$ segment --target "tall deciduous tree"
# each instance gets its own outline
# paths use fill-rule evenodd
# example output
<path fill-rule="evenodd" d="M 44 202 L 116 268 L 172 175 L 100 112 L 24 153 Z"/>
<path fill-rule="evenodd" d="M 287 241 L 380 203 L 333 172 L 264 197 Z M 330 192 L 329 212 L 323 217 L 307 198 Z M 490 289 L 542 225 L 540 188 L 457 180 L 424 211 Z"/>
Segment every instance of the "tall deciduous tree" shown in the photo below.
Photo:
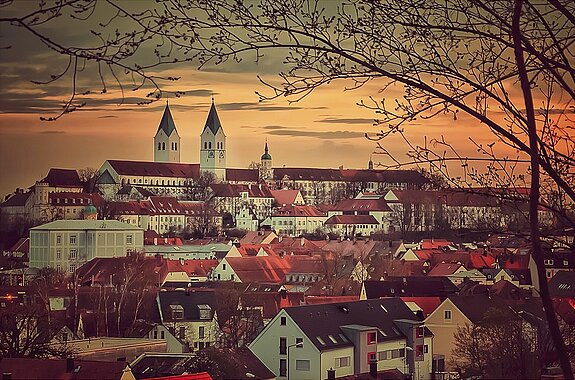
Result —
<path fill-rule="evenodd" d="M 541 3 L 519 0 L 438 0 L 434 1 L 392 0 L 386 2 L 361 0 L 326 2 L 310 0 L 261 0 L 254 2 L 219 0 L 161 0 L 155 9 L 143 11 L 116 1 L 101 2 L 110 12 L 101 12 L 98 0 L 66 0 L 53 5 L 40 2 L 39 9 L 0 18 L 4 22 L 24 28 L 52 49 L 70 58 L 68 65 L 48 81 L 69 77 L 74 84 L 87 63 L 96 63 L 105 89 L 109 79 L 118 79 L 118 71 L 141 79 L 133 88 L 152 85 L 151 100 L 161 97 L 161 81 L 176 78 L 158 76 L 156 68 L 175 63 L 194 62 L 201 67 L 249 58 L 263 59 L 270 49 L 285 52 L 280 84 L 267 83 L 272 93 L 260 94 L 261 100 L 285 96 L 297 101 L 319 87 L 336 80 L 346 80 L 351 89 L 373 84 L 379 89 L 370 99 L 358 103 L 378 114 L 381 131 L 369 137 L 376 141 L 379 152 L 397 166 L 416 163 L 444 176 L 451 184 L 511 187 L 527 184 L 531 187 L 529 215 L 532 250 L 540 278 L 544 277 L 538 218 L 542 191 L 555 194 L 571 205 L 575 200 L 575 140 L 570 116 L 575 98 L 575 3 L 569 0 L 551 0 Z M 428 119 L 439 115 L 451 115 L 455 121 L 464 117 L 478 124 L 469 137 L 476 150 L 477 158 L 460 153 L 459 142 L 440 135 L 417 143 L 409 137 L 414 121 Z M 110 14 L 107 20 L 97 20 L 92 35 L 97 40 L 82 46 L 65 44 L 40 26 L 65 17 L 92 20 Z M 566 379 L 573 377 L 546 286 L 542 280 L 541 294 L 556 347 L 561 354 L 561 363 Z M 408 146 L 408 161 L 394 157 L 381 141 L 391 135 L 400 136 Z M 84 104 L 76 87 L 62 115 Z M 391 89 L 403 87 L 404 95 L 395 99 L 386 97 Z M 565 209 L 554 208 L 552 212 L 574 225 Z M 493 133 L 493 143 L 481 142 L 478 137 L 487 131 Z M 139 54 L 147 48 L 154 53 L 152 59 Z M 513 154 L 500 155 L 500 146 L 508 147 Z M 524 163 L 529 166 L 529 178 L 521 174 Z M 454 173 L 451 163 L 455 163 L 461 174 Z M 108 68 L 112 75 L 102 74 L 102 68 Z M 481 163 L 484 170 L 477 169 L 473 162 Z"/>

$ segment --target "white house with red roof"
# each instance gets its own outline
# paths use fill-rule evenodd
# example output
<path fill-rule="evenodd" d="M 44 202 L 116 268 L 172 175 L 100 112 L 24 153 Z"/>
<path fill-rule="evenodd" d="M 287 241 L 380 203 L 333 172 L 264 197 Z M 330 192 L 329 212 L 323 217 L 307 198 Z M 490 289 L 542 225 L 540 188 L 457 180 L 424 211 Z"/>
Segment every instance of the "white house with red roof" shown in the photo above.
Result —
<path fill-rule="evenodd" d="M 385 233 L 390 231 L 392 216 L 393 211 L 383 198 L 374 199 L 368 198 L 354 199 L 347 199 L 339 202 L 328 211 L 328 218 L 325 223 L 329 230 L 347 236 L 370 236 L 371 233 L 383 231 Z"/>
<path fill-rule="evenodd" d="M 298 236 L 307 233 L 312 233 L 319 229 L 323 229 L 323 224 L 327 219 L 327 215 L 319 210 L 318 208 L 312 205 L 283 205 L 274 212 L 268 220 L 264 221 L 264 224 L 269 224 L 279 235 Z"/>

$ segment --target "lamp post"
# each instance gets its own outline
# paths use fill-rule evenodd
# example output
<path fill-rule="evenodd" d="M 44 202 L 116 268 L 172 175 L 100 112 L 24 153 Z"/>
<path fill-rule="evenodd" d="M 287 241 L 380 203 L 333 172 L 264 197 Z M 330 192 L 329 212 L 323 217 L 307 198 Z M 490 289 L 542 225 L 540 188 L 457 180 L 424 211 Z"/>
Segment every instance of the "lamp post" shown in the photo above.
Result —
<path fill-rule="evenodd" d="M 289 357 L 289 352 L 290 348 L 294 347 L 303 348 L 303 342 L 298 342 L 300 343 L 295 343 L 287 346 L 286 350 L 287 354 L 286 373 L 286 379 L 289 380 L 289 368 L 290 364 Z"/>

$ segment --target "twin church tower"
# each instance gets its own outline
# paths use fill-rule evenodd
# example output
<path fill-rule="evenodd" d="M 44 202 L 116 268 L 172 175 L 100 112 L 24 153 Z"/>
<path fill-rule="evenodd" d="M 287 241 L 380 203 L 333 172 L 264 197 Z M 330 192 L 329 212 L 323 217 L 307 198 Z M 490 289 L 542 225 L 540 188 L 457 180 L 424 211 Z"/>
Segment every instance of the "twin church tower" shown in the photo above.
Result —
<path fill-rule="evenodd" d="M 211 107 L 200 138 L 200 172 L 206 171 L 213 172 L 220 180 L 226 180 L 226 136 L 218 116 L 213 98 Z M 166 105 L 161 121 L 154 139 L 154 161 L 168 163 L 181 163 L 181 158 L 180 153 L 181 147 L 180 138 L 170 111 L 168 103 Z M 262 165 L 271 168 L 271 157 L 268 152 L 267 142 L 264 155 L 262 157 Z"/>

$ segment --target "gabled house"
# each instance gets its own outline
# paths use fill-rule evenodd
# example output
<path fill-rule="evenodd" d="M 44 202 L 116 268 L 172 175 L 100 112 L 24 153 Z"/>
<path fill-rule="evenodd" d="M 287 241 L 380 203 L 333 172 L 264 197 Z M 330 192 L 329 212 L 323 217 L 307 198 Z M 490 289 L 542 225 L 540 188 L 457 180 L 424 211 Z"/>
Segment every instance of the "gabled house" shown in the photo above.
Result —
<path fill-rule="evenodd" d="M 551 252 L 546 251 L 544 254 L 543 262 L 545 269 L 546 277 L 545 281 L 549 282 L 555 274 L 561 271 L 565 271 L 573 273 L 575 270 L 575 256 L 571 251 Z M 538 277 L 536 265 L 531 255 L 529 257 L 529 268 L 531 275 L 532 283 L 535 289 L 539 292 L 540 282 L 544 280 Z"/>
<path fill-rule="evenodd" d="M 454 335 L 459 327 L 479 323 L 490 309 L 497 309 L 508 313 L 514 315 L 513 311 L 506 304 L 502 299 L 483 294 L 481 295 L 455 296 L 450 296 L 441 303 L 425 320 L 425 324 L 432 332 L 434 336 L 434 354 L 444 355 L 446 367 L 449 368 L 452 366 L 452 349 L 454 346 L 455 339 Z"/>
<path fill-rule="evenodd" d="M 421 276 L 417 277 L 413 276 L 411 277 L 389 277 L 383 281 L 364 281 L 361 289 L 360 299 L 375 299 L 383 297 L 430 297 L 435 296 L 444 298 L 456 294 L 460 290 L 446 277 L 429 277 Z"/>
<path fill-rule="evenodd" d="M 219 331 L 216 312 L 216 301 L 214 291 L 195 291 L 187 288 L 187 290 L 163 291 L 158 293 L 157 300 L 161 323 L 169 329 L 174 336 L 187 345 L 187 348 L 191 351 L 197 351 L 214 345 L 218 339 Z"/>
<path fill-rule="evenodd" d="M 273 283 L 284 283 L 286 275 L 291 267 L 290 262 L 286 259 L 276 256 L 250 256 L 246 257 L 226 257 L 220 261 L 212 273 L 212 280 L 217 281 L 232 281 L 246 283 L 256 282 Z"/>
<path fill-rule="evenodd" d="M 412 373 L 416 379 L 429 379 L 431 374 L 432 352 L 432 335 L 408 307 L 398 298 L 287 307 L 281 310 L 248 347 L 279 379 L 319 379 L 326 378 L 329 370 L 335 370 L 335 377 L 366 373 L 370 371 L 370 364 L 377 366 L 377 370 L 396 368 L 405 374 Z"/>

